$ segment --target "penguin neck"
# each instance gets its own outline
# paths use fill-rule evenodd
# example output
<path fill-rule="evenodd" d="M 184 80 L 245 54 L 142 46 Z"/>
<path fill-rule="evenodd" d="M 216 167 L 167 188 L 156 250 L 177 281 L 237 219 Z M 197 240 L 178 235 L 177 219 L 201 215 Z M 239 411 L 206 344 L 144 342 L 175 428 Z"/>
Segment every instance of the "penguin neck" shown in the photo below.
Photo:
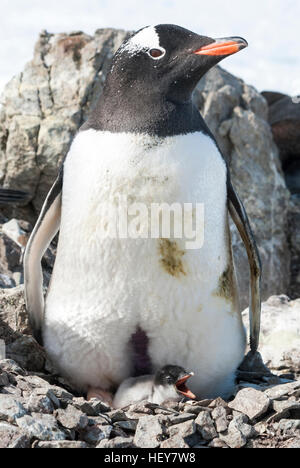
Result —
<path fill-rule="evenodd" d="M 123 92 L 119 90 L 114 92 L 107 86 L 85 124 L 80 129 L 85 130 L 92 129 L 100 131 L 108 131 L 114 133 L 126 133 L 147 134 L 160 137 L 182 135 L 199 131 L 203 133 L 211 135 L 209 130 L 198 110 L 191 99 L 186 102 L 177 102 L 155 93 L 147 93 L 139 94 L 137 90 L 131 89 L 127 92 Z"/>

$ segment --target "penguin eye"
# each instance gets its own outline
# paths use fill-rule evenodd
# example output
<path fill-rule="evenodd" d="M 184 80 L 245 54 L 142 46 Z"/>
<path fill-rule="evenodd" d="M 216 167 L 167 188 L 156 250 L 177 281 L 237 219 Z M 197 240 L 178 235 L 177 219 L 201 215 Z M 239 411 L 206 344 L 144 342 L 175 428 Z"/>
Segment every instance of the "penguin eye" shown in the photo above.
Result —
<path fill-rule="evenodd" d="M 154 49 L 149 49 L 151 50 L 147 53 L 154 59 L 158 59 L 163 57 L 161 56 L 164 56 L 166 51 L 164 49 L 160 49 L 152 48 Z"/>

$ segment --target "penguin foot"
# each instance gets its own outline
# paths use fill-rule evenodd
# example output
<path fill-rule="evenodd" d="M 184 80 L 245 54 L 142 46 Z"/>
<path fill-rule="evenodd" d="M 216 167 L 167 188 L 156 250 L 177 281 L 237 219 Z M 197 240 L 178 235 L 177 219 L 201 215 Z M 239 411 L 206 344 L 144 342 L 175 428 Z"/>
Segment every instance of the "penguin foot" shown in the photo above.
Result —
<path fill-rule="evenodd" d="M 252 382 L 256 382 L 257 380 L 261 380 L 265 377 L 270 377 L 274 376 L 271 372 L 266 366 L 263 362 L 262 358 L 259 352 L 253 353 L 251 350 L 244 358 L 243 362 L 239 367 L 237 371 L 237 375 L 238 379 L 242 380 L 246 380 Z"/>
<path fill-rule="evenodd" d="M 88 390 L 87 397 L 88 402 L 90 400 L 93 398 L 95 398 L 100 400 L 112 407 L 113 405 L 113 396 L 111 392 L 103 390 L 104 389 L 98 388 L 94 388 L 90 387 Z"/>

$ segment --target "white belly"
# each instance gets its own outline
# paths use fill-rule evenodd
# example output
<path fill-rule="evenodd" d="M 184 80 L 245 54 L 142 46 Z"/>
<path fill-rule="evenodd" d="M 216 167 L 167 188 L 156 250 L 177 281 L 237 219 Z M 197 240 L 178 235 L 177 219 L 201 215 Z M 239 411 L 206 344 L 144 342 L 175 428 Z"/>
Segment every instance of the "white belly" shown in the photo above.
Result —
<path fill-rule="evenodd" d="M 202 396 L 225 394 L 231 390 L 234 372 L 244 355 L 245 337 L 236 299 L 220 293 L 220 278 L 230 263 L 226 194 L 226 167 L 216 147 L 208 137 L 199 133 L 162 139 L 126 134 L 113 134 L 89 130 L 76 137 L 65 162 L 61 226 L 57 256 L 46 304 L 44 337 L 47 350 L 60 369 L 80 387 L 84 389 L 89 385 L 105 388 L 118 384 L 132 373 L 131 335 L 140 327 L 149 337 L 148 353 L 155 369 L 166 364 L 175 364 L 195 372 L 193 391 Z M 186 250 L 185 239 L 164 240 L 160 239 L 104 238 L 99 226 L 111 221 L 111 209 L 104 214 L 102 202 L 116 204 L 121 196 L 129 202 L 138 202 L 150 207 L 151 203 L 203 203 L 205 212 L 204 243 L 200 250 Z"/>

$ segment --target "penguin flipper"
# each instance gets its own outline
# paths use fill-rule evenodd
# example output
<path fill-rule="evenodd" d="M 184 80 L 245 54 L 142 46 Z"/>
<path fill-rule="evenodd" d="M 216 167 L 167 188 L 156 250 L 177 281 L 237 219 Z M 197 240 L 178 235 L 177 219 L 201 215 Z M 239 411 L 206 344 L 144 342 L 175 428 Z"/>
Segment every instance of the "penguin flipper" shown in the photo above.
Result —
<path fill-rule="evenodd" d="M 50 243 L 59 230 L 61 213 L 61 200 L 63 173 L 62 168 L 59 174 L 48 194 L 45 201 L 38 219 L 27 244 L 24 257 L 24 271 L 25 297 L 26 305 L 29 316 L 31 326 L 35 337 L 41 345 L 42 339 L 42 326 L 44 311 L 43 278 L 41 263 L 42 258 Z"/>
<path fill-rule="evenodd" d="M 258 350 L 259 341 L 261 312 L 261 262 L 259 254 L 246 211 L 242 203 L 232 185 L 230 181 L 228 181 L 227 188 L 228 206 L 230 214 L 239 232 L 247 251 L 250 270 L 250 304 L 249 308 L 250 324 L 250 344 L 251 352 L 254 353 Z"/>
<path fill-rule="evenodd" d="M 25 192 L 17 190 L 0 188 L 0 204 L 18 204 L 23 203 L 29 200 L 29 194 Z"/>

